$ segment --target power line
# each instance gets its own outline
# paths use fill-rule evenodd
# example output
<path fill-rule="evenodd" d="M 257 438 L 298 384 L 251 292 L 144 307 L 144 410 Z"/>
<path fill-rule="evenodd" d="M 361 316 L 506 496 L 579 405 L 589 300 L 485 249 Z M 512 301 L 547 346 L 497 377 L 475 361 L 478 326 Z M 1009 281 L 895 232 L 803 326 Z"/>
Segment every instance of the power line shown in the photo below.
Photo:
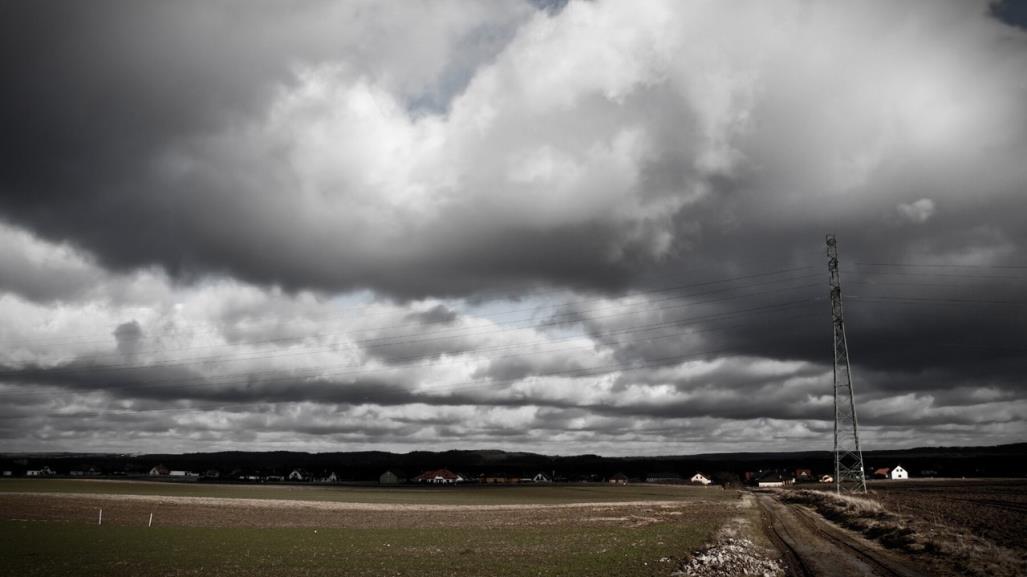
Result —
<path fill-rule="evenodd" d="M 733 352 L 730 348 L 720 348 L 661 357 L 627 366 L 619 363 L 596 367 L 579 368 L 548 372 L 544 375 L 533 376 L 534 379 L 555 377 L 576 378 L 594 376 L 598 377 L 650 368 L 672 367 L 688 359 L 701 358 Z M 423 400 L 438 400 L 437 396 L 429 393 L 447 393 L 493 387 L 499 384 L 510 384 L 526 380 L 526 378 L 510 378 L 486 381 L 467 381 L 420 391 L 412 391 L 412 396 L 420 395 Z M 182 407 L 143 410 L 147 413 L 192 411 L 196 410 L 209 411 L 214 409 L 208 408 Z M 267 401 L 249 400 L 237 404 L 263 403 Z M 177 399 L 192 401 L 204 401 L 204 399 Z M 408 402 L 417 402 L 415 398 Z M 135 412 L 135 409 L 124 409 Z"/>
<path fill-rule="evenodd" d="M 996 275 L 973 274 L 973 275 L 964 274 L 922 271 L 905 271 L 883 270 L 881 271 L 874 271 L 874 274 L 881 276 L 924 277 L 951 278 L 955 278 L 967 280 L 1027 280 L 1026 276 Z M 847 268 L 842 269 L 847 275 L 858 274 L 865 272 Z"/>
<path fill-rule="evenodd" d="M 620 297 L 662 293 L 667 292 L 712 285 L 772 276 L 812 269 L 816 267 L 808 266 L 794 267 L 705 281 L 675 285 L 626 293 Z M 524 307 L 493 313 L 493 317 L 517 312 L 534 311 L 543 308 L 549 308 L 563 306 L 564 302 L 550 305 L 537 305 L 530 307 Z M 348 317 L 350 312 L 368 310 L 373 305 L 365 305 L 343 309 L 342 313 L 321 317 L 320 320 L 341 318 Z M 90 343 L 95 342 L 110 342 L 110 333 L 102 337 L 82 340 L 61 340 L 56 344 Z M 567 294 L 569 289 L 563 288 L 543 291 L 535 291 L 526 297 L 537 298 L 541 296 Z M 383 311 L 373 314 L 364 314 L 359 317 L 363 319 L 394 314 L 394 311 Z M 22 342 L 50 342 L 51 338 L 47 337 L 40 337 L 36 339 L 22 339 Z M 221 329 L 211 329 L 197 332 L 200 334 L 221 332 Z M 413 315 L 421 311 L 407 311 Z M 308 337 L 289 337 L 300 339 Z"/>
<path fill-rule="evenodd" d="M 930 268 L 952 268 L 975 269 L 1009 269 L 1020 270 L 1027 269 L 1027 265 L 977 265 L 955 264 L 932 264 L 910 263 L 879 263 L 855 262 L 854 265 L 864 266 L 887 267 Z"/>
<path fill-rule="evenodd" d="M 428 333 L 429 336 L 409 335 L 397 335 L 352 341 L 346 344 L 368 351 L 383 348 L 414 344 L 423 344 L 461 338 L 488 336 L 529 329 L 560 327 L 569 323 L 571 319 L 556 318 L 540 323 L 517 327 L 484 328 L 480 327 L 464 327 Z M 241 356 L 214 355 L 147 363 L 129 363 L 107 364 L 97 368 L 101 370 L 130 370 L 138 368 L 186 366 L 199 363 L 233 362 L 299 356 L 335 350 L 338 345 L 325 345 L 320 347 L 308 348 L 302 350 Z M 721 298 L 698 301 L 677 302 L 677 299 L 664 299 L 658 302 L 674 300 L 671 306 L 649 307 L 649 302 L 622 305 L 626 308 L 634 306 L 647 307 L 644 312 L 664 312 L 694 306 L 724 302 L 740 298 L 748 298 L 753 295 L 743 294 Z M 764 294 L 796 290 L 818 286 L 818 282 L 803 285 L 783 287 L 761 291 Z M 605 320 L 639 314 L 632 311 L 588 317 L 587 321 Z M 92 355 L 91 360 L 122 356 L 118 353 L 108 353 L 101 355 Z M 1 378 L 13 371 L 0 371 Z M 79 371 L 90 368 L 80 366 L 73 370 Z M 707 294 L 714 294 L 725 291 L 720 290 Z M 280 339 L 268 339 L 276 342 Z"/>
<path fill-rule="evenodd" d="M 267 376 L 287 379 L 293 382 L 303 379 L 360 375 L 373 375 L 377 373 L 392 373 L 400 369 L 421 368 L 433 365 L 429 364 L 416 367 L 404 366 L 362 368 L 358 369 L 352 364 L 313 367 L 283 376 L 284 370 L 280 369 L 244 372 L 232 375 L 221 375 L 210 377 L 201 376 L 186 378 L 174 377 L 148 378 L 142 383 L 133 384 L 133 390 L 144 388 L 159 387 L 166 384 L 207 386 L 236 384 L 247 378 L 252 384 L 254 377 Z M 612 331 L 603 335 L 607 337 L 642 332 L 655 329 L 675 328 L 764 312 L 777 312 L 815 301 L 810 298 L 796 301 L 748 309 L 731 313 L 689 319 L 685 322 L 676 321 Z M 491 362 L 503 358 L 549 354 L 584 348 L 594 348 L 595 343 L 591 342 L 573 347 L 553 350 L 545 349 L 483 359 Z M 65 375 L 72 376 L 82 374 L 67 366 L 67 370 L 45 369 L 38 371 L 38 377 L 48 377 Z M 727 330 L 736 326 L 715 327 L 648 338 L 654 340 L 690 334 Z M 516 343 L 495 347 L 495 351 L 530 346 L 523 343 Z M 406 361 L 430 358 L 436 356 L 429 354 L 409 357 L 401 360 Z M 150 369 L 153 367 L 141 366 L 140 369 Z M 811 315 L 807 314 L 792 317 L 797 318 Z M 97 371 L 102 373 L 103 367 L 97 367 Z"/>
<path fill-rule="evenodd" d="M 1008 301 L 1000 300 L 970 299 L 959 299 L 912 297 L 886 296 L 869 296 L 847 295 L 846 299 L 868 302 L 918 303 L 933 304 L 971 304 L 990 305 L 1013 306 L 1027 306 L 1027 302 Z"/>

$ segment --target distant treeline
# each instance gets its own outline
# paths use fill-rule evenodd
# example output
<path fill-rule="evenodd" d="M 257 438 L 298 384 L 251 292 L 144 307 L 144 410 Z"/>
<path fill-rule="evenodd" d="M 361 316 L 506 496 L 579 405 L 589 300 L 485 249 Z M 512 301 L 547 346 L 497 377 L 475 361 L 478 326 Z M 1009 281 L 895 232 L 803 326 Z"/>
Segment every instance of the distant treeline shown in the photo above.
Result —
<path fill-rule="evenodd" d="M 3 454 L 0 458 L 0 470 L 12 476 L 23 476 L 28 471 L 47 467 L 58 475 L 86 474 L 108 476 L 141 476 L 158 466 L 173 470 L 189 471 L 201 474 L 216 472 L 220 481 L 228 481 L 243 476 L 288 476 L 293 470 L 301 470 L 311 479 L 334 473 L 339 482 L 377 482 L 384 471 L 391 471 L 401 478 L 409 479 L 427 470 L 445 468 L 471 479 L 484 475 L 530 476 L 541 473 L 558 482 L 601 481 L 619 473 L 633 480 L 643 480 L 674 475 L 687 479 L 699 471 L 721 482 L 744 478 L 745 473 L 772 470 L 810 469 L 816 474 L 830 473 L 834 467 L 832 453 L 828 451 L 784 453 L 730 453 L 684 456 L 643 457 L 603 457 L 598 455 L 552 456 L 530 453 L 488 450 L 434 452 L 420 451 L 400 454 L 385 452 L 345 452 L 323 453 L 286 452 L 235 452 L 129 455 L 76 453 L 44 454 Z M 1027 477 L 1027 442 L 989 447 L 952 447 L 864 452 L 864 464 L 870 469 L 900 465 L 914 477 Z"/>

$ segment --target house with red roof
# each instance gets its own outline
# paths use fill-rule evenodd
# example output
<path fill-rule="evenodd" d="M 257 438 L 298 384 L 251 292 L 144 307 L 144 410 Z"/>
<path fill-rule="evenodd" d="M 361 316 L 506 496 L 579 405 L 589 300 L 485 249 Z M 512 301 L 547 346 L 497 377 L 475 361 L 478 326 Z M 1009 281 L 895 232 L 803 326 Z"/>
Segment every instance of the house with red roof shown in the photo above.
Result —
<path fill-rule="evenodd" d="M 462 476 L 443 468 L 424 472 L 413 479 L 413 481 L 418 483 L 439 484 L 452 484 L 466 481 Z"/>

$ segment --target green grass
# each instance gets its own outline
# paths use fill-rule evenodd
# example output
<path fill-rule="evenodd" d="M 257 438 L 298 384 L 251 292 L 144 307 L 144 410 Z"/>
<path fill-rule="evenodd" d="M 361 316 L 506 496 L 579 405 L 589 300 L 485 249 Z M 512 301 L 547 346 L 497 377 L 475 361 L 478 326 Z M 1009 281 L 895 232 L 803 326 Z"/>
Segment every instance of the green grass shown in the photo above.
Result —
<path fill-rule="evenodd" d="M 735 492 L 708 487 L 635 485 L 617 486 L 597 484 L 589 485 L 418 487 L 293 486 L 289 485 L 232 485 L 138 481 L 79 480 L 62 479 L 0 479 L 0 493 L 21 492 L 95 494 L 119 494 L 232 498 L 307 500 L 363 503 L 455 504 L 544 504 L 664 500 L 668 501 L 711 500 L 730 500 Z"/>
<path fill-rule="evenodd" d="M 712 534 L 721 519 L 707 516 L 702 519 L 681 520 L 638 527 L 543 527 L 431 529 L 407 528 L 383 529 L 349 529 L 249 528 L 141 528 L 33 521 L 0 521 L 0 550 L 4 551 L 0 574 L 24 577 L 50 575 L 100 576 L 159 575 L 247 576 L 251 575 L 302 576 L 340 575 L 353 576 L 574 576 L 601 575 L 636 576 L 669 575 L 677 563 L 660 558 L 676 559 L 700 546 Z"/>

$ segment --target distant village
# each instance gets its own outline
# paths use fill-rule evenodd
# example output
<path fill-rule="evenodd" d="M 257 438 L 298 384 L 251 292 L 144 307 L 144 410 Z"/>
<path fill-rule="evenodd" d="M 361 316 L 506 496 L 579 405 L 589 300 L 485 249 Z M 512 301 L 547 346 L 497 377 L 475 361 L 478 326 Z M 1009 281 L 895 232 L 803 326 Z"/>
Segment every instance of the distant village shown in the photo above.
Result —
<path fill-rule="evenodd" d="M 589 474 L 566 477 L 554 471 L 548 472 L 537 471 L 529 474 L 493 473 L 464 474 L 445 468 L 424 470 L 411 476 L 400 470 L 385 470 L 378 476 L 377 485 L 444 485 L 467 484 L 502 485 L 564 483 L 600 483 L 623 485 L 631 483 L 684 484 L 707 486 L 749 486 L 767 488 L 809 483 L 833 484 L 833 477 L 826 473 L 815 473 L 812 468 L 783 469 L 747 471 L 740 475 L 729 473 L 710 473 L 699 471 L 689 474 L 662 472 L 633 477 L 620 472 L 607 476 Z M 236 469 L 226 472 L 216 469 L 198 471 L 170 468 L 158 463 L 147 471 L 133 474 L 123 471 L 104 471 L 97 467 L 89 465 L 63 470 L 46 465 L 37 468 L 5 469 L 0 473 L 4 477 L 128 478 L 186 482 L 190 481 L 253 483 L 374 484 L 373 480 L 349 478 L 335 471 L 324 470 L 314 471 L 298 468 L 280 472 L 247 471 Z M 909 472 L 899 464 L 891 467 L 868 468 L 867 479 L 904 480 L 910 478 Z M 920 470 L 920 477 L 937 477 L 935 470 Z"/>
<path fill-rule="evenodd" d="M 287 483 L 375 485 L 504 485 L 561 483 L 637 484 L 642 483 L 769 487 L 797 484 L 832 483 L 834 461 L 832 452 L 752 453 L 669 456 L 607 457 L 591 454 L 556 456 L 496 450 L 453 450 L 394 453 L 379 451 L 315 453 L 281 451 L 172 454 L 48 453 L 0 453 L 0 478 L 113 478 L 181 482 L 222 483 Z M 1027 443 L 986 447 L 923 448 L 892 451 L 864 451 L 865 478 L 900 482 L 906 479 L 975 477 L 1027 477 Z"/>

